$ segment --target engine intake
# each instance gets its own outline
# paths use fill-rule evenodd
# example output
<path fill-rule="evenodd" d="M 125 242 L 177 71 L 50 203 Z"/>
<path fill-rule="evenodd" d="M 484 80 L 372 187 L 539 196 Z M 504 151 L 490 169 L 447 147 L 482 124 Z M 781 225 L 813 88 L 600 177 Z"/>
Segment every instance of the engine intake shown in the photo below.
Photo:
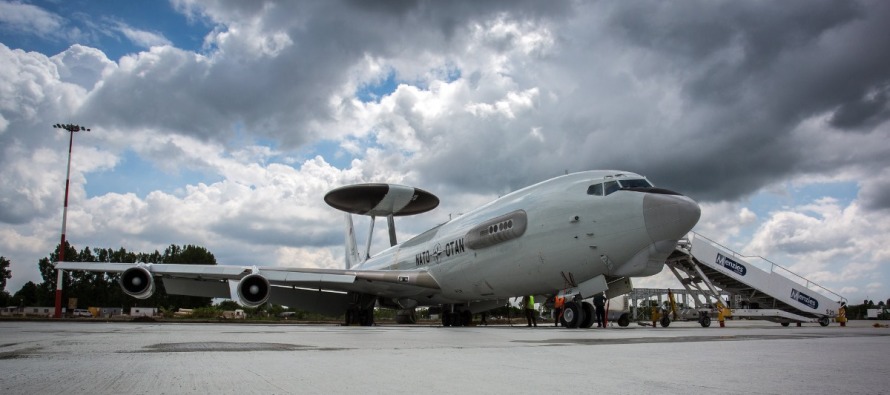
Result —
<path fill-rule="evenodd" d="M 259 274 L 251 274 L 241 279 L 237 287 L 237 293 L 242 305 L 246 307 L 256 307 L 264 303 L 269 299 L 271 286 L 267 279 Z"/>
<path fill-rule="evenodd" d="M 155 287 L 152 274 L 144 267 L 140 266 L 136 266 L 128 269 L 122 272 L 119 282 L 124 292 L 129 295 L 138 299 L 147 299 L 154 293 Z"/>

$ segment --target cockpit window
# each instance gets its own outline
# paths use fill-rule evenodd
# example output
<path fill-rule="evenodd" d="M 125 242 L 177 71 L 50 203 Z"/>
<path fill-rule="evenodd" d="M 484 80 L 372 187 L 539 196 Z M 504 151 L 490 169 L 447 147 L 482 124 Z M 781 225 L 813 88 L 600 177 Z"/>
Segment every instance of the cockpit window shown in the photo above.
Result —
<path fill-rule="evenodd" d="M 599 183 L 601 184 L 596 184 L 592 185 L 588 188 L 587 193 L 588 195 L 601 196 L 603 195 L 603 184 Z"/>
<path fill-rule="evenodd" d="M 653 186 L 647 180 L 643 179 L 627 179 L 623 180 L 618 180 L 622 188 L 650 188 Z"/>
<path fill-rule="evenodd" d="M 635 188 L 651 188 L 654 186 L 645 179 L 624 179 L 626 180 L 610 181 L 599 184 L 590 185 L 587 191 L 587 195 L 600 196 L 609 195 L 612 193 L 622 189 Z"/>

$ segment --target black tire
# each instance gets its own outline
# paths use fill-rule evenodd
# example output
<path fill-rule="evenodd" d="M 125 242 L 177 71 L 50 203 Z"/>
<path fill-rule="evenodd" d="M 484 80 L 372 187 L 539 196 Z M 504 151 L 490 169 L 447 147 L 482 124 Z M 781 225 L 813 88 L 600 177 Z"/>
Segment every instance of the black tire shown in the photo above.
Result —
<path fill-rule="evenodd" d="M 374 326 L 374 311 L 372 307 L 368 309 L 360 309 L 359 313 L 360 326 Z"/>
<path fill-rule="evenodd" d="M 465 310 L 460 313 L 460 320 L 461 326 L 469 326 L 472 322 L 472 314 L 469 310 Z"/>
<path fill-rule="evenodd" d="M 626 327 L 630 325 L 629 317 L 627 313 L 623 313 L 619 318 L 617 322 L 620 327 Z"/>
<path fill-rule="evenodd" d="M 451 312 L 447 312 L 443 311 L 442 314 L 442 323 L 443 327 L 450 327 L 452 324 L 452 316 Z"/>
<path fill-rule="evenodd" d="M 565 303 L 563 315 L 564 326 L 568 328 L 578 328 L 580 324 L 584 318 L 584 313 L 581 307 L 578 303 L 572 302 Z"/>
<path fill-rule="evenodd" d="M 584 315 L 583 320 L 580 321 L 579 326 L 581 328 L 591 328 L 595 320 L 595 308 L 591 303 L 587 302 L 582 302 L 581 304 Z"/>
<path fill-rule="evenodd" d="M 670 320 L 669 316 L 666 314 L 664 314 L 660 320 L 660 325 L 665 328 L 669 326 L 671 321 Z"/>
<path fill-rule="evenodd" d="M 404 310 L 399 310 L 395 318 L 397 324 L 407 325 L 411 325 L 416 324 L 416 313 L 414 309 L 402 309 Z"/>
<path fill-rule="evenodd" d="M 791 324 L 788 322 L 782 322 L 781 324 L 780 322 L 781 326 L 786 327 L 787 327 Z"/>
<path fill-rule="evenodd" d="M 830 320 L 827 316 L 823 316 L 818 321 L 821 326 L 824 327 L 828 326 L 830 324 Z"/>
<path fill-rule="evenodd" d="M 706 328 L 710 326 L 711 324 L 711 320 L 709 316 L 705 315 L 704 315 L 700 318 L 699 322 L 701 326 Z"/>

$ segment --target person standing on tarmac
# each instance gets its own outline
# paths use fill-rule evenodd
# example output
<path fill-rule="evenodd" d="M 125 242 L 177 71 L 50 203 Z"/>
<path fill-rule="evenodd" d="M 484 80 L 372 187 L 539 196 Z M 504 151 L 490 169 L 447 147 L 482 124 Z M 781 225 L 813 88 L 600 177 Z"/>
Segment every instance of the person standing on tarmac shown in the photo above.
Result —
<path fill-rule="evenodd" d="M 528 323 L 529 328 L 532 326 L 537 327 L 536 318 L 534 312 L 534 298 L 531 294 L 523 297 L 522 301 Z"/>
<path fill-rule="evenodd" d="M 554 313 L 553 311 L 554 319 L 554 326 L 559 326 L 561 321 L 565 302 L 565 297 L 563 296 L 556 295 L 554 301 Z"/>
<path fill-rule="evenodd" d="M 595 308 L 595 312 L 597 327 L 604 327 L 605 323 L 605 296 L 601 293 L 594 296 L 593 300 L 593 304 Z"/>

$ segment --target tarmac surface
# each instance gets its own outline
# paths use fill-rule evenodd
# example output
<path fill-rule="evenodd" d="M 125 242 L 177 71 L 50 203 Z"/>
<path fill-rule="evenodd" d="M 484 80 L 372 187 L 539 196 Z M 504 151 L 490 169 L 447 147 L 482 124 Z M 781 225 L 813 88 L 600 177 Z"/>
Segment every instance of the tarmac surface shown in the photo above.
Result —
<path fill-rule="evenodd" d="M 890 327 L 873 328 L 874 321 L 851 321 L 847 327 L 810 325 L 785 327 L 762 321 L 727 321 L 727 327 L 702 328 L 695 323 L 675 322 L 665 329 L 632 325 L 626 328 L 589 329 L 513 326 L 449 328 L 422 325 L 408 326 L 345 327 L 330 325 L 142 323 L 54 321 L 0 321 L 0 394 L 88 393 L 92 394 L 201 393 L 571 393 L 647 394 L 651 393 L 810 394 L 890 393 Z"/>

